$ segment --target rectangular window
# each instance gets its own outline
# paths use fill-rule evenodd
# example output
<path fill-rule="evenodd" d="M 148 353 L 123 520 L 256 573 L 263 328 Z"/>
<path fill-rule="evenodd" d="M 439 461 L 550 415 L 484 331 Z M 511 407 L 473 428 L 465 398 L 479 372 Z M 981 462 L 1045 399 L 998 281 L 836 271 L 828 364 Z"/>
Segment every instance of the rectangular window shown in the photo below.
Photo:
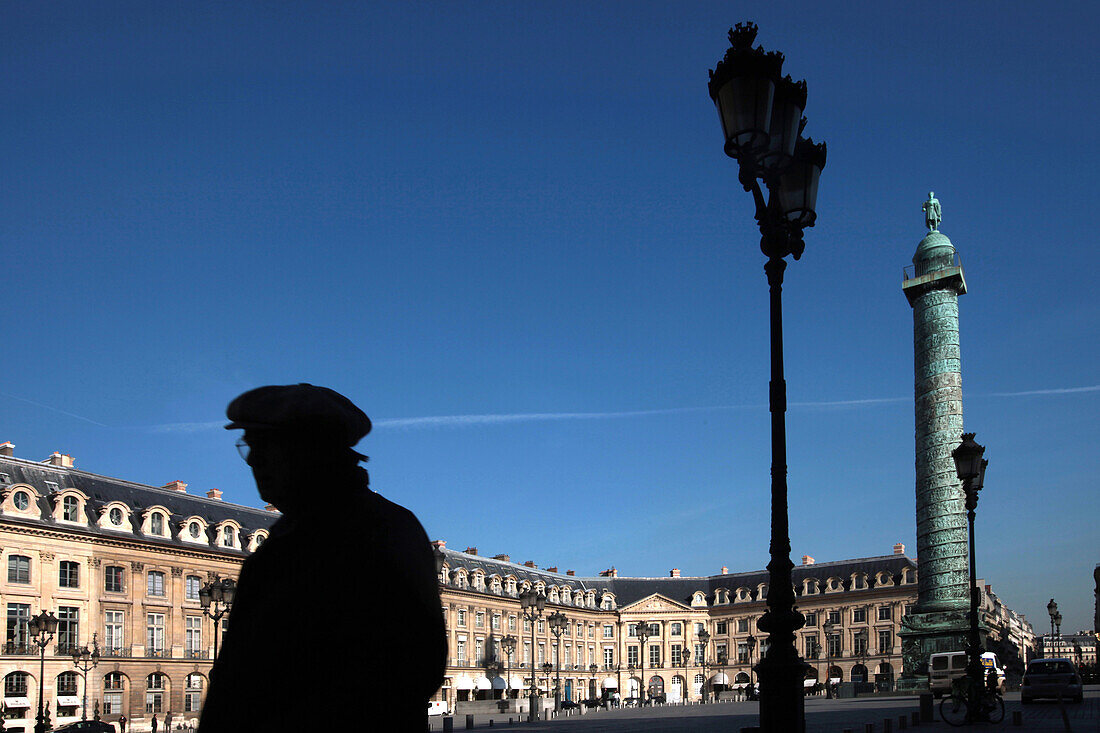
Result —
<path fill-rule="evenodd" d="M 828 622 L 837 625 L 841 623 L 840 612 L 835 610 L 828 612 Z"/>
<path fill-rule="evenodd" d="M 631 645 L 627 647 L 627 664 L 630 666 L 639 667 L 639 648 L 635 645 Z"/>
<path fill-rule="evenodd" d="M 720 635 L 724 635 L 728 633 L 727 622 L 725 621 L 718 621 L 716 624 L 716 634 Z"/>
<path fill-rule="evenodd" d="M 184 712 L 194 713 L 200 711 L 201 705 L 201 691 L 193 691 L 189 690 L 185 692 L 184 701 Z"/>
<path fill-rule="evenodd" d="M 8 582 L 13 583 L 30 583 L 30 558 L 25 556 L 17 555 L 10 555 L 8 559 Z"/>
<path fill-rule="evenodd" d="M 698 666 L 702 665 L 704 661 L 705 649 L 705 645 L 701 643 L 697 643 L 695 646 L 695 657 L 694 664 Z"/>
<path fill-rule="evenodd" d="M 68 654 L 78 646 L 79 634 L 79 608 L 61 606 L 58 610 L 57 617 L 59 621 L 57 631 L 57 643 L 60 653 Z"/>
<path fill-rule="evenodd" d="M 661 649 L 659 645 L 651 645 L 648 647 L 649 655 L 649 666 L 653 668 L 660 666 L 661 656 Z"/>
<path fill-rule="evenodd" d="M 105 692 L 103 695 L 103 702 L 104 714 L 109 715 L 117 715 L 122 713 L 122 693 L 118 692 Z"/>
<path fill-rule="evenodd" d="M 456 661 L 460 666 L 464 664 L 466 659 L 466 640 L 463 638 L 459 638 L 456 642 Z"/>
<path fill-rule="evenodd" d="M 201 577 L 193 575 L 188 575 L 186 578 L 185 588 L 186 592 L 186 599 L 196 601 L 200 600 L 199 594 L 201 587 Z"/>
<path fill-rule="evenodd" d="M 466 627 L 466 617 L 467 613 L 466 609 L 461 609 L 461 608 L 457 610 L 457 625 L 460 627 Z"/>
<path fill-rule="evenodd" d="M 716 643 L 716 658 L 718 664 L 726 664 L 728 660 L 727 642 Z"/>
<path fill-rule="evenodd" d="M 147 595 L 162 597 L 165 595 L 165 573 L 158 571 L 149 571 L 147 578 Z"/>
<path fill-rule="evenodd" d="M 523 651 L 523 663 L 525 666 L 530 665 L 531 661 L 531 647 L 530 642 L 524 642 Z"/>
<path fill-rule="evenodd" d="M 613 625 L 609 624 L 605 624 L 603 627 L 603 638 L 614 638 L 614 629 Z"/>
<path fill-rule="evenodd" d="M 891 654 L 893 645 L 892 636 L 892 632 L 888 630 L 880 630 L 878 633 L 878 648 L 880 654 Z"/>
<path fill-rule="evenodd" d="M 809 659 L 814 659 L 818 658 L 817 639 L 816 633 L 804 636 L 804 643 L 805 657 Z"/>
<path fill-rule="evenodd" d="M 484 611 L 478 610 L 475 615 L 475 626 L 479 628 L 484 628 L 485 615 Z"/>
<path fill-rule="evenodd" d="M 479 665 L 484 663 L 485 659 L 484 654 L 484 640 L 478 637 L 475 641 L 475 649 L 474 662 Z"/>
<path fill-rule="evenodd" d="M 124 592 L 124 569 L 120 566 L 107 566 L 105 570 L 104 581 L 104 588 L 105 592 L 115 592 L 119 593 Z"/>
<path fill-rule="evenodd" d="M 59 587 L 66 588 L 79 588 L 79 563 L 72 561 L 60 561 L 59 566 Z"/>
<path fill-rule="evenodd" d="M 868 639 L 865 631 L 855 634 L 853 637 L 853 651 L 856 656 L 861 656 L 867 654 Z"/>
<path fill-rule="evenodd" d="M 515 616 L 508 616 L 508 631 L 515 631 L 517 624 Z"/>
<path fill-rule="evenodd" d="M 8 648 L 6 653 L 17 653 L 27 649 L 29 643 L 28 626 L 30 615 L 30 605 L 21 603 L 7 603 L 7 621 L 5 641 Z"/>
<path fill-rule="evenodd" d="M 695 625 L 695 634 L 697 635 L 701 633 L 704 629 L 704 624 L 700 622 L 696 622 Z"/>
<path fill-rule="evenodd" d="M 878 609 L 878 621 L 892 620 L 892 606 L 880 606 Z"/>
<path fill-rule="evenodd" d="M 155 714 L 163 712 L 163 691 L 147 691 L 145 698 L 145 712 L 148 714 Z"/>
<path fill-rule="evenodd" d="M 605 668 L 611 668 L 614 664 L 614 647 L 605 647 L 603 651 L 604 653 L 604 664 Z"/>
<path fill-rule="evenodd" d="M 638 634 L 637 635 L 638 625 L 636 624 L 628 624 L 627 629 L 627 634 L 629 638 L 636 638 Z"/>
<path fill-rule="evenodd" d="M 682 666 L 683 662 L 682 651 L 682 646 L 679 644 L 672 644 L 670 651 L 670 661 L 672 666 L 675 667 Z"/>
<path fill-rule="evenodd" d="M 827 636 L 828 656 L 834 658 L 839 657 L 841 653 L 841 639 L 840 634 L 831 634 Z"/>
<path fill-rule="evenodd" d="M 591 623 L 588 626 L 588 631 L 587 635 L 589 639 L 594 638 L 595 634 L 595 625 Z"/>
<path fill-rule="evenodd" d="M 738 664 L 746 664 L 749 660 L 748 644 L 740 641 L 737 645 Z"/>
<path fill-rule="evenodd" d="M 682 635 L 682 624 L 679 622 L 673 622 L 670 626 L 670 635 L 673 636 L 677 636 L 677 637 Z"/>
<path fill-rule="evenodd" d="M 123 645 L 124 611 L 105 611 L 105 624 L 104 645 L 106 650 L 117 652 Z"/>
<path fill-rule="evenodd" d="M 529 618 L 524 617 L 523 624 L 523 632 L 530 632 L 531 628 L 531 622 Z"/>
<path fill-rule="evenodd" d="M 186 616 L 185 643 L 185 648 L 187 656 L 192 657 L 197 657 L 201 654 L 202 648 L 202 616 Z"/>
<path fill-rule="evenodd" d="M 741 618 L 737 620 L 737 629 L 738 633 L 747 633 L 749 629 L 749 623 L 747 618 Z"/>
<path fill-rule="evenodd" d="M 562 651 L 563 656 L 562 663 L 567 669 L 571 665 L 571 655 L 569 646 L 565 646 Z"/>
<path fill-rule="evenodd" d="M 866 623 L 866 608 L 854 608 L 853 611 L 853 623 Z"/>
<path fill-rule="evenodd" d="M 545 621 L 540 618 L 537 622 L 537 631 L 540 635 L 545 633 Z"/>
<path fill-rule="evenodd" d="M 147 655 L 151 653 L 158 654 L 163 652 L 165 648 L 165 618 L 164 614 L 158 613 L 149 613 L 147 616 L 147 626 L 146 651 Z"/>
<path fill-rule="evenodd" d="M 805 625 L 807 627 L 813 627 L 817 625 L 817 618 L 815 612 L 808 612 L 804 614 L 806 620 Z"/>
<path fill-rule="evenodd" d="M 501 626 L 501 616 L 498 614 L 493 614 L 491 618 L 491 628 L 494 630 L 500 630 Z"/>

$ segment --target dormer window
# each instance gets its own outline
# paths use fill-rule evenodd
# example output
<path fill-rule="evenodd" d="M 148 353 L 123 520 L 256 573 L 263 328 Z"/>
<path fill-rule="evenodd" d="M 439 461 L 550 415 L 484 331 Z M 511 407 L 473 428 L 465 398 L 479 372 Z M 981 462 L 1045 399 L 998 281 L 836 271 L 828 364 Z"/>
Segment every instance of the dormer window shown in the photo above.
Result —
<path fill-rule="evenodd" d="M 202 530 L 200 524 L 194 521 L 188 525 L 188 531 L 191 537 L 195 539 L 199 538 Z"/>
<path fill-rule="evenodd" d="M 75 522 L 79 521 L 79 502 L 75 496 L 65 496 L 62 501 L 62 518 L 66 521 Z"/>
<path fill-rule="evenodd" d="M 153 513 L 150 518 L 150 533 L 159 536 L 163 536 L 164 532 L 164 516 L 159 513 Z"/>
<path fill-rule="evenodd" d="M 112 525 L 119 526 L 123 523 L 123 514 L 120 508 L 116 507 L 110 510 L 109 515 L 109 519 Z"/>
<path fill-rule="evenodd" d="M 225 526 L 223 529 L 222 545 L 226 547 L 235 547 L 236 544 L 235 539 L 235 529 L 231 526 Z"/>
<path fill-rule="evenodd" d="M 25 491 L 17 491 L 13 498 L 13 503 L 16 509 L 23 511 L 27 510 L 30 504 L 30 495 Z"/>
<path fill-rule="evenodd" d="M 59 491 L 59 485 L 55 482 L 49 481 L 45 481 L 44 483 L 47 489 L 51 492 L 55 492 Z"/>

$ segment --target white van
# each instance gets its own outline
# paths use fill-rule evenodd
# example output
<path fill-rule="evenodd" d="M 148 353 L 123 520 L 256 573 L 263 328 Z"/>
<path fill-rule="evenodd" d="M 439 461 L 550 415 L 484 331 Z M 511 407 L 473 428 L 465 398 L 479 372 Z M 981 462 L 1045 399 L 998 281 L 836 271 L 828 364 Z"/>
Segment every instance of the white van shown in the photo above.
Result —
<path fill-rule="evenodd" d="M 428 703 L 428 716 L 444 715 L 448 715 L 448 706 L 446 701 L 441 701 L 433 700 Z"/>
<path fill-rule="evenodd" d="M 956 651 L 931 654 L 929 663 L 930 675 L 929 684 L 931 690 L 936 698 L 950 691 L 952 682 L 956 678 L 965 676 L 968 662 L 968 655 L 966 651 Z M 991 652 L 982 652 L 981 659 L 983 670 L 983 675 L 988 676 L 990 669 L 995 669 L 998 680 L 998 689 L 1003 694 L 1005 687 L 1005 674 L 1003 666 L 995 653 Z"/>

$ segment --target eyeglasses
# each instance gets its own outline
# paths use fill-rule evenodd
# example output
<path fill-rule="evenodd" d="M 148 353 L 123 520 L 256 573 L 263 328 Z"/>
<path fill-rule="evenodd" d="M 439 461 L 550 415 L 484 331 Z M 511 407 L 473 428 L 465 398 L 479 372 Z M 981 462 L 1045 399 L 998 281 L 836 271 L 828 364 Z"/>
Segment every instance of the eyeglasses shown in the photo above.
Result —
<path fill-rule="evenodd" d="M 237 440 L 235 445 L 243 460 L 247 462 L 249 457 L 251 448 L 242 436 L 241 438 Z"/>

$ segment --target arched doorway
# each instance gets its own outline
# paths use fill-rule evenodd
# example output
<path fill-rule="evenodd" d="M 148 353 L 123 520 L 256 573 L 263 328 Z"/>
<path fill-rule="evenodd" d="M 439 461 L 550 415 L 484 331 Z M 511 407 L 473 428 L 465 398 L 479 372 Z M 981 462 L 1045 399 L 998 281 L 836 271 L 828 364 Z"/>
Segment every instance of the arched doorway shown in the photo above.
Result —
<path fill-rule="evenodd" d="M 664 702 L 665 698 L 665 684 L 662 677 L 654 675 L 650 678 L 648 688 L 649 698 L 657 701 Z"/>
<path fill-rule="evenodd" d="M 705 682 L 705 678 L 703 674 L 699 673 L 694 676 L 692 692 L 694 697 L 698 697 L 702 695 Z"/>
<path fill-rule="evenodd" d="M 671 680 L 668 698 L 668 702 L 674 703 L 683 701 L 684 696 L 685 682 L 684 678 L 676 674 Z"/>
<path fill-rule="evenodd" d="M 837 684 L 843 681 L 843 670 L 839 667 L 834 665 L 829 667 L 828 680 L 829 684 Z"/>
<path fill-rule="evenodd" d="M 866 666 L 860 663 L 853 666 L 851 674 L 852 681 L 858 683 L 868 682 L 868 671 Z"/>
<path fill-rule="evenodd" d="M 609 677 L 611 676 L 605 678 L 601 684 L 602 692 L 602 699 L 605 703 L 610 696 L 618 691 L 618 683 L 615 677 Z"/>
<path fill-rule="evenodd" d="M 35 714 L 35 710 L 31 704 L 30 694 L 32 690 L 36 693 L 37 689 L 28 673 L 20 671 L 14 671 L 4 677 L 3 702 L 6 706 L 6 714 L 7 724 L 10 729 L 20 722 L 24 722 L 24 730 L 30 730 Z"/>
<path fill-rule="evenodd" d="M 894 671 L 891 664 L 887 662 L 882 662 L 878 667 L 875 678 L 876 689 L 880 691 L 892 691 L 894 682 Z"/>
<path fill-rule="evenodd" d="M 640 698 L 641 682 L 637 677 L 630 677 L 627 682 L 627 693 L 626 698 Z"/>
<path fill-rule="evenodd" d="M 818 686 L 818 671 L 814 668 L 810 667 L 806 671 L 803 684 L 804 686 L 804 693 L 809 694 L 818 692 L 820 688 Z"/>

